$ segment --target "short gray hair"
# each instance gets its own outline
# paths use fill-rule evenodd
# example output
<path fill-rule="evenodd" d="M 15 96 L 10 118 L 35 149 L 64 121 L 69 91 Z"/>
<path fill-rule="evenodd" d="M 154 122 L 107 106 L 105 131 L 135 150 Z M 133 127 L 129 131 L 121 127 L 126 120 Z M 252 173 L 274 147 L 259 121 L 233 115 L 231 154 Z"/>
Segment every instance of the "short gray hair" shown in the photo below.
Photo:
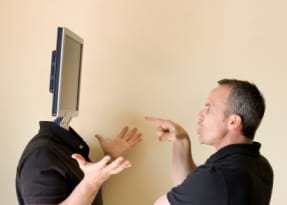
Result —
<path fill-rule="evenodd" d="M 256 85 L 247 81 L 238 80 L 234 79 L 223 79 L 217 82 L 220 85 L 230 86 L 231 90 L 228 101 L 229 105 L 227 106 L 229 107 L 226 114 L 230 114 L 234 113 L 240 116 L 242 120 L 242 129 L 241 131 L 244 136 L 253 139 L 255 135 L 256 131 L 260 124 L 265 112 L 265 100 L 262 94 L 259 90 Z"/>

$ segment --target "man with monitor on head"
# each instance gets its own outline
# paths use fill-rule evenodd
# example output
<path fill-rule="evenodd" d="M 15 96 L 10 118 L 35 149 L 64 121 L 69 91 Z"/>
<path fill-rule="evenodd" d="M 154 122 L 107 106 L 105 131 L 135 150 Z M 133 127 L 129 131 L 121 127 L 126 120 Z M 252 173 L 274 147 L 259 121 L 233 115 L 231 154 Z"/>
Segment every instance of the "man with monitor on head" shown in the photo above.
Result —
<path fill-rule="evenodd" d="M 226 204 L 239 205 L 245 204 L 252 205 L 269 205 L 271 196 L 273 183 L 273 172 L 270 164 L 260 153 L 260 143 L 254 141 L 255 133 L 263 117 L 265 109 L 265 101 L 261 93 L 255 85 L 246 81 L 230 79 L 225 79 L 218 81 L 219 85 L 211 91 L 205 104 L 203 109 L 198 113 L 198 133 L 200 143 L 213 146 L 218 152 L 209 157 L 205 164 L 197 167 L 194 162 L 191 153 L 191 145 L 189 137 L 186 131 L 179 125 L 169 120 L 160 119 L 151 117 L 146 117 L 147 120 L 158 126 L 158 136 L 160 140 L 164 140 L 171 141 L 173 145 L 172 170 L 172 174 L 175 187 L 168 192 L 157 199 L 154 205 L 222 205 Z"/>
<path fill-rule="evenodd" d="M 17 195 L 19 204 L 44 204 L 91 205 L 102 205 L 103 203 L 99 190 L 103 183 L 113 175 L 118 173 L 131 166 L 130 162 L 121 157 L 135 145 L 140 141 L 140 133 L 134 128 L 130 132 L 126 126 L 117 137 L 111 140 L 106 140 L 98 135 L 102 147 L 106 155 L 103 159 L 96 163 L 91 163 L 89 159 L 89 147 L 82 139 L 71 127 L 67 130 L 52 122 L 40 122 L 40 131 L 29 143 L 26 147 L 18 164 L 16 180 Z"/>
<path fill-rule="evenodd" d="M 96 136 L 106 156 L 97 163 L 91 163 L 89 159 L 89 147 L 85 142 L 69 124 L 72 118 L 78 114 L 79 102 L 80 80 L 82 56 L 83 44 L 83 40 L 78 36 L 66 28 L 59 28 L 57 39 L 57 50 L 53 52 L 51 73 L 50 90 L 53 94 L 53 98 L 52 115 L 58 117 L 54 122 L 40 121 L 40 129 L 37 135 L 29 142 L 24 151 L 18 164 L 16 179 L 16 189 L 19 204 L 50 204 L 73 205 L 102 205 L 103 203 L 100 191 L 102 184 L 112 176 L 121 172 L 125 169 L 131 166 L 130 162 L 121 157 L 134 146 L 141 141 L 141 135 L 136 128 L 130 130 L 125 126 L 115 138 L 108 140 L 100 136 Z"/>

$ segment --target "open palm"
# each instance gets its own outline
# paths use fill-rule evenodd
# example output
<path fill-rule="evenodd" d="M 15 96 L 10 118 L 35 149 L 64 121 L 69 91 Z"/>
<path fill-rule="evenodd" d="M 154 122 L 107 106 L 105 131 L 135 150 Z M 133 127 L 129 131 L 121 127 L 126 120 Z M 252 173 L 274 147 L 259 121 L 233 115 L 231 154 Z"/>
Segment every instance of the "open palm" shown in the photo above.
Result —
<path fill-rule="evenodd" d="M 128 127 L 124 127 L 121 131 L 116 137 L 112 139 L 108 139 L 104 138 L 100 135 L 96 135 L 97 140 L 98 139 L 102 149 L 104 153 L 110 156 L 115 159 L 116 158 L 124 155 L 132 148 L 142 140 L 141 137 L 142 134 L 135 128 L 129 131 Z"/>

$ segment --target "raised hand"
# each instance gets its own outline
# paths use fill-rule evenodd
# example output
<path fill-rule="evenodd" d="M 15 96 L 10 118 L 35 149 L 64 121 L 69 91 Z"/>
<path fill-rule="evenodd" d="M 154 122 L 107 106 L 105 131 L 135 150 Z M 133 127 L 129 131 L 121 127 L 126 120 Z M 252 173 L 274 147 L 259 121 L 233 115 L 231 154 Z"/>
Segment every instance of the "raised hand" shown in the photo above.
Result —
<path fill-rule="evenodd" d="M 111 139 L 107 139 L 101 136 L 102 135 L 97 135 L 95 136 L 98 140 L 105 154 L 109 155 L 114 159 L 120 156 L 124 155 L 137 144 L 142 141 L 142 137 L 141 139 L 142 134 L 135 128 L 129 131 L 128 127 L 124 127 L 121 131 L 115 138 Z"/>
<path fill-rule="evenodd" d="M 188 134 L 187 133 L 181 126 L 170 120 L 162 119 L 148 116 L 144 119 L 156 125 L 157 127 L 157 134 L 159 138 L 160 141 L 164 141 L 165 140 L 173 142 L 176 140 L 182 139 L 184 138 L 188 138 Z"/>
<path fill-rule="evenodd" d="M 80 168 L 83 172 L 84 174 L 84 178 L 83 180 L 92 188 L 94 187 L 95 189 L 99 187 L 113 175 L 117 174 L 121 172 L 127 168 L 131 167 L 131 163 L 127 160 L 126 160 L 122 157 L 117 158 L 116 160 L 112 161 L 110 156 L 106 156 L 102 158 L 99 162 L 95 163 L 87 162 L 84 158 L 84 157 L 79 154 L 73 154 L 72 157 L 73 158 L 77 161 Z"/>

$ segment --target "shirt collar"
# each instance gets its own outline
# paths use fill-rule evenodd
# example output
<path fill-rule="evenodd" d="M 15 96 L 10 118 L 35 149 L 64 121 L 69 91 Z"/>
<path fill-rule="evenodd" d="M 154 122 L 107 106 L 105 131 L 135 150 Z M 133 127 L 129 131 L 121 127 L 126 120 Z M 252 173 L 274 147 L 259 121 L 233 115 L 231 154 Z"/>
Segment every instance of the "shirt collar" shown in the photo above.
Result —
<path fill-rule="evenodd" d="M 39 122 L 40 126 L 39 134 L 42 135 L 47 135 L 54 140 L 64 144 L 69 147 L 76 153 L 82 154 L 87 160 L 88 158 L 89 152 L 89 148 L 87 144 L 86 143 L 73 128 L 69 127 L 69 131 L 59 126 L 53 122 L 47 121 L 41 121 Z"/>
<path fill-rule="evenodd" d="M 257 142 L 253 142 L 252 144 L 234 144 L 228 145 L 222 148 L 212 155 L 211 155 L 207 161 L 207 163 L 210 163 L 215 162 L 219 160 L 234 154 L 249 155 L 253 156 L 258 155 L 260 154 L 259 149 L 260 151 L 261 144 Z"/>

